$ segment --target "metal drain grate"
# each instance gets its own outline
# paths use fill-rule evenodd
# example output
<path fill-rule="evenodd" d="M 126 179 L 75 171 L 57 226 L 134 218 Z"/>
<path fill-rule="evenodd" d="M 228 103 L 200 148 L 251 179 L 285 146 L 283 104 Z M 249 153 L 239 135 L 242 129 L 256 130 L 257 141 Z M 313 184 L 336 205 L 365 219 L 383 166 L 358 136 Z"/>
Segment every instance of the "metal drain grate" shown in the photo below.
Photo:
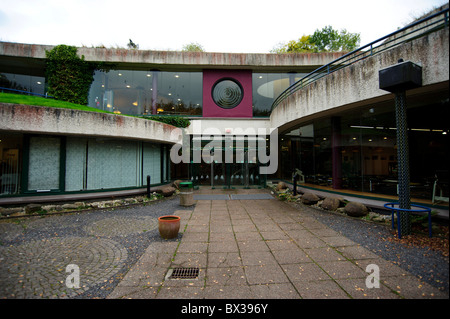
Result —
<path fill-rule="evenodd" d="M 168 279 L 197 279 L 199 274 L 199 268 L 197 267 L 185 267 L 187 268 L 181 267 L 176 268 L 170 269 L 167 275 Z"/>

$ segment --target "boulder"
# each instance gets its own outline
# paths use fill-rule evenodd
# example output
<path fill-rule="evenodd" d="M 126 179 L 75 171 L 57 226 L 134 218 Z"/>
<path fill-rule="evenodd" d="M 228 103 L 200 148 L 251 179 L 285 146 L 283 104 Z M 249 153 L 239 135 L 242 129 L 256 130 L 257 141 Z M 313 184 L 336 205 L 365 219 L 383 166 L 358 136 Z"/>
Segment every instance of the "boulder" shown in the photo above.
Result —
<path fill-rule="evenodd" d="M 284 190 L 288 188 L 287 184 L 284 182 L 280 181 L 280 183 L 279 181 L 276 187 L 276 190 L 279 191 Z"/>
<path fill-rule="evenodd" d="M 161 193 L 164 197 L 168 197 L 172 195 L 173 195 L 176 190 L 174 187 L 168 186 L 166 187 L 165 187 L 161 189 Z"/>
<path fill-rule="evenodd" d="M 317 203 L 320 199 L 316 194 L 308 192 L 305 192 L 301 197 L 301 202 L 306 205 L 313 205 Z"/>
<path fill-rule="evenodd" d="M 73 203 L 66 203 L 68 204 L 64 204 L 60 207 L 64 210 L 74 210 L 78 209 L 79 206 L 77 204 Z"/>
<path fill-rule="evenodd" d="M 172 183 L 172 187 L 173 187 L 179 190 L 179 184 L 184 181 L 180 180 L 176 180 Z"/>
<path fill-rule="evenodd" d="M 338 198 L 334 197 L 328 197 L 324 199 L 321 206 L 322 208 L 327 210 L 334 211 L 338 209 L 340 205 L 340 201 Z"/>
<path fill-rule="evenodd" d="M 345 207 L 345 212 L 348 216 L 355 217 L 362 217 L 367 215 L 369 211 L 367 207 L 364 204 L 356 202 L 349 202 Z"/>
<path fill-rule="evenodd" d="M 19 213 L 23 211 L 23 208 L 21 207 L 15 207 L 11 208 L 4 208 L 0 209 L 0 214 L 4 216 L 7 216 Z"/>
<path fill-rule="evenodd" d="M 30 214 L 40 211 L 42 209 L 42 205 L 36 204 L 27 204 L 29 205 L 25 206 L 25 212 L 26 214 Z"/>

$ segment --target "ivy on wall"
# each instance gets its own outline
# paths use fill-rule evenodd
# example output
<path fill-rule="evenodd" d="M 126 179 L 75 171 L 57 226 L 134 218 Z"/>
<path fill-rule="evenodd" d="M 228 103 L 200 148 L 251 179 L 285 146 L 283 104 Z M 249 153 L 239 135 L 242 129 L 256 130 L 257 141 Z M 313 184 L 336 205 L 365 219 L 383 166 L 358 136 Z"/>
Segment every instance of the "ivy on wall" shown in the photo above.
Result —
<path fill-rule="evenodd" d="M 153 116 L 144 118 L 149 119 L 156 121 L 161 122 L 175 126 L 175 127 L 184 128 L 188 127 L 190 125 L 190 121 L 188 118 L 177 116 Z"/>
<path fill-rule="evenodd" d="M 83 56 L 79 57 L 77 54 L 77 48 L 72 46 L 62 45 L 58 45 L 51 50 L 46 52 L 46 76 L 48 87 L 48 94 L 56 98 L 56 99 L 84 105 L 88 105 L 88 96 L 91 85 L 94 79 L 93 77 L 95 70 L 99 68 L 99 64 L 85 61 Z"/>

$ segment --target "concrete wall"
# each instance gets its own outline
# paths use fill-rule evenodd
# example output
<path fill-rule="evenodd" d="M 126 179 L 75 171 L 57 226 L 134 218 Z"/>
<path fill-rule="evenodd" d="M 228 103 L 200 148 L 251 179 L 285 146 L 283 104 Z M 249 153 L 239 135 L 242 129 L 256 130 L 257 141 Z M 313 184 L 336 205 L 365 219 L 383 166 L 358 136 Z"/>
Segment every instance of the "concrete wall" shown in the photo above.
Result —
<path fill-rule="evenodd" d="M 78 55 L 84 55 L 87 61 L 99 61 L 113 63 L 116 68 L 143 70 L 158 67 L 165 70 L 192 70 L 213 69 L 249 69 L 257 71 L 266 71 L 287 72 L 291 71 L 302 72 L 309 72 L 340 57 L 344 53 L 313 53 L 279 54 L 229 53 L 194 52 L 163 51 L 94 48 L 78 47 Z M 27 58 L 28 61 L 45 59 L 45 50 L 51 50 L 53 46 L 44 45 L 0 42 L 0 56 L 8 58 L 12 64 L 15 60 Z"/>
<path fill-rule="evenodd" d="M 176 134 L 170 134 L 176 129 L 174 126 L 154 121 L 137 118 L 118 115 L 56 108 L 14 104 L 0 103 L 0 130 L 16 132 L 42 134 L 69 135 L 73 135 L 93 137 L 106 137 L 122 139 L 130 139 L 164 143 L 175 143 Z"/>
<path fill-rule="evenodd" d="M 379 89 L 378 76 L 379 70 L 398 63 L 398 59 L 402 58 L 406 61 L 411 61 L 422 66 L 423 87 L 418 89 L 409 91 L 408 94 L 421 94 L 425 92 L 448 87 L 449 75 L 449 29 L 446 28 L 413 41 L 401 45 L 378 55 L 366 59 L 331 74 L 294 93 L 275 108 L 271 113 L 270 122 L 270 127 L 278 127 L 281 132 L 290 129 L 294 126 L 318 117 L 327 116 L 339 112 L 371 103 L 375 103 L 392 99 L 394 95 Z"/>

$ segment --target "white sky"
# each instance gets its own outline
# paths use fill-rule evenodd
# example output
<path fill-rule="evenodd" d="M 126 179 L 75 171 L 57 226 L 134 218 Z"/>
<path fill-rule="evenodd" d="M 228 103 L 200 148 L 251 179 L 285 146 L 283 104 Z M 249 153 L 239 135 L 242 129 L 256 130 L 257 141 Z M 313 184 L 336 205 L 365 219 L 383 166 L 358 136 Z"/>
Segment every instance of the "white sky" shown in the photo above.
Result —
<path fill-rule="evenodd" d="M 299 38 L 303 35 L 313 34 L 315 30 L 329 25 L 338 30 L 345 28 L 351 33 L 361 33 L 361 45 L 367 44 L 395 30 L 434 8 L 448 2 L 444 0 L 377 0 L 373 1 L 351 0 L 212 0 L 83 0 L 0 0 L 0 41 L 56 45 L 61 44 L 84 46 L 126 47 L 130 38 L 144 50 L 180 50 L 186 44 L 193 42 L 201 44 L 207 52 L 267 53 L 279 43 Z"/>

